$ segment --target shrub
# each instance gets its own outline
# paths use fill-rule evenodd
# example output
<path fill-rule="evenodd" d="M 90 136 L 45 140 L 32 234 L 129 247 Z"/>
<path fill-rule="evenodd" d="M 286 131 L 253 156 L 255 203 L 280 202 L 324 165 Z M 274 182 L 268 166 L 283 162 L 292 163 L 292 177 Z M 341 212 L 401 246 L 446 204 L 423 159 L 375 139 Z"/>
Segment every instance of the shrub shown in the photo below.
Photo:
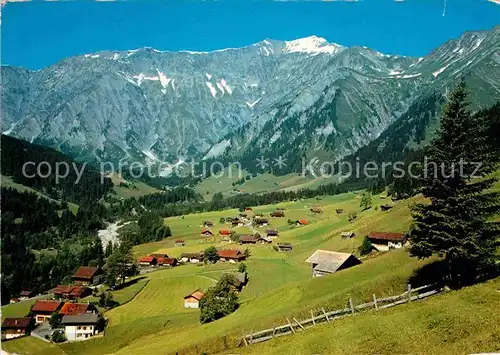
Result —
<path fill-rule="evenodd" d="M 217 250 L 214 246 L 211 246 L 204 250 L 204 257 L 208 262 L 215 263 L 219 260 L 219 258 Z"/>
<path fill-rule="evenodd" d="M 67 340 L 65 336 L 64 332 L 57 330 L 52 333 L 52 341 L 56 343 L 60 343 L 65 341 Z"/>

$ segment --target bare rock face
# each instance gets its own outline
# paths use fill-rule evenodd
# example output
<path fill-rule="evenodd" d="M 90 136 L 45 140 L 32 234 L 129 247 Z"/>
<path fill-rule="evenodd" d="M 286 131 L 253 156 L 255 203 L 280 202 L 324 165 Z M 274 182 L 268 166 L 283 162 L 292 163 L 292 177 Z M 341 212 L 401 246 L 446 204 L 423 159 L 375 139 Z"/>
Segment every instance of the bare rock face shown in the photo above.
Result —
<path fill-rule="evenodd" d="M 472 88 L 474 106 L 483 108 L 500 97 L 500 26 L 489 31 L 466 33 L 458 39 L 446 43 L 425 57 L 419 58 L 386 55 L 364 47 L 344 47 L 315 36 L 286 42 L 266 40 L 247 47 L 207 52 L 163 52 L 148 48 L 120 52 L 108 51 L 69 58 L 43 70 L 33 71 L 7 66 L 2 67 L 3 104 L 2 131 L 7 134 L 53 147 L 82 160 L 139 160 L 145 163 L 182 160 L 188 157 L 216 157 L 223 154 L 238 155 L 293 147 L 295 151 L 327 151 L 337 157 L 348 155 L 376 138 L 393 122 L 401 118 L 418 99 L 437 92 L 444 94 L 465 74 Z"/>

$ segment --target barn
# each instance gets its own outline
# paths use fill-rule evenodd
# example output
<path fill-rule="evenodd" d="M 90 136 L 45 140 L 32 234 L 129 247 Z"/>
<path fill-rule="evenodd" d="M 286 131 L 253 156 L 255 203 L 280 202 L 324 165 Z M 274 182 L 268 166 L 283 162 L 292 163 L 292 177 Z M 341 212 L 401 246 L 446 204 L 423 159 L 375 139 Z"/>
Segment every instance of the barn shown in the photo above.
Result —
<path fill-rule="evenodd" d="M 199 308 L 201 299 L 205 296 L 204 295 L 200 290 L 197 290 L 184 297 L 184 307 L 187 308 Z"/>
<path fill-rule="evenodd" d="M 316 250 L 305 262 L 312 264 L 312 277 L 320 277 L 325 275 L 332 274 L 338 271 L 345 269 L 361 264 L 361 261 L 351 254 L 331 251 L 325 250 Z"/>

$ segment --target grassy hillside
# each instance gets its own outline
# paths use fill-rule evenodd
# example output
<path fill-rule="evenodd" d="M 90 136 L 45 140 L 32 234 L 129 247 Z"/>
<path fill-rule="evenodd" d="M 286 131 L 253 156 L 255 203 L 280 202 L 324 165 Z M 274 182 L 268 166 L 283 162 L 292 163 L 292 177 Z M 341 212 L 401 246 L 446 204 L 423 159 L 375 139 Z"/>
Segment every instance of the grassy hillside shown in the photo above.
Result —
<path fill-rule="evenodd" d="M 500 315 L 498 309 L 500 278 L 488 282 L 434 297 L 422 302 L 415 302 L 387 310 L 362 314 L 355 317 L 336 321 L 332 324 L 325 324 L 298 334 L 270 341 L 265 343 L 238 349 L 238 353 L 245 354 L 357 354 L 465 354 L 484 352 L 498 353 L 500 349 Z"/>
<path fill-rule="evenodd" d="M 267 173 L 261 174 L 243 182 L 244 183 L 232 186 L 232 184 L 248 175 L 247 171 L 242 171 L 240 175 L 235 167 L 230 170 L 225 168 L 223 176 L 219 177 L 210 176 L 202 181 L 196 186 L 195 190 L 203 196 L 207 200 L 211 200 L 215 193 L 220 192 L 226 197 L 239 193 L 251 193 L 251 194 L 286 190 L 284 191 L 297 190 L 303 188 L 308 188 L 313 189 L 322 184 L 331 183 L 333 179 L 323 178 L 314 178 L 309 176 L 305 177 L 299 174 L 290 174 L 282 176 L 277 176 Z"/>
<path fill-rule="evenodd" d="M 271 219 L 271 226 L 280 230 L 279 241 L 289 241 L 295 246 L 291 253 L 278 253 L 268 245 L 250 245 L 251 256 L 247 262 L 250 280 L 240 296 L 241 306 L 237 312 L 223 319 L 207 325 L 199 325 L 199 310 L 183 309 L 182 296 L 198 288 L 206 288 L 215 283 L 224 271 L 235 270 L 233 264 L 221 264 L 202 266 L 188 265 L 168 270 L 157 271 L 146 276 L 150 280 L 142 291 L 130 302 L 106 313 L 110 321 L 105 337 L 77 344 L 65 344 L 61 347 L 69 353 L 101 354 L 106 353 L 139 353 L 161 349 L 179 350 L 189 353 L 198 353 L 201 348 L 211 352 L 224 349 L 223 336 L 230 347 L 236 345 L 242 329 L 247 331 L 282 322 L 288 316 L 306 314 L 313 307 L 336 307 L 344 305 L 349 296 L 361 303 L 374 292 L 380 295 L 389 295 L 404 290 L 408 279 L 424 262 L 409 258 L 404 250 L 383 254 L 366 259 L 362 265 L 322 279 L 312 279 L 310 266 L 303 261 L 317 249 L 351 252 L 356 250 L 364 235 L 373 229 L 385 231 L 402 231 L 408 228 L 410 221 L 408 210 L 409 201 L 396 203 L 390 213 L 374 209 L 363 212 L 359 212 L 359 197 L 354 193 L 323 198 L 283 203 L 278 205 L 255 207 L 254 212 L 267 215 L 278 207 L 285 209 L 286 217 Z M 219 237 L 207 238 L 199 236 L 202 221 L 209 220 L 214 223 L 214 232 L 226 225 L 219 222 L 220 217 L 237 215 L 236 209 L 168 218 L 164 221 L 172 228 L 173 237 L 166 240 L 134 247 L 135 256 L 156 252 L 164 252 L 177 257 L 183 252 L 202 250 L 211 245 L 231 247 L 221 242 Z M 310 225 L 303 227 L 288 226 L 287 219 L 308 218 Z M 359 237 L 348 240 L 341 239 L 340 233 L 345 230 L 354 230 Z M 321 206 L 325 212 L 320 215 L 311 215 L 308 209 L 313 206 Z M 347 215 L 351 211 L 358 211 L 359 218 L 352 224 L 348 222 Z M 174 247 L 174 239 L 185 239 L 185 247 Z M 375 196 L 374 206 L 387 202 Z M 344 208 L 346 212 L 339 215 L 335 213 L 335 208 Z M 235 231 L 248 232 L 248 227 L 238 227 Z"/>
<path fill-rule="evenodd" d="M 254 212 L 268 215 L 278 207 L 284 209 L 286 216 L 282 218 L 270 218 L 271 227 L 280 230 L 280 236 L 275 242 L 291 242 L 295 248 L 289 253 L 278 253 L 269 245 L 250 245 L 251 257 L 245 262 L 248 266 L 249 282 L 240 295 L 240 308 L 234 313 L 215 322 L 203 325 L 199 324 L 199 310 L 183 308 L 183 296 L 198 288 L 205 289 L 214 284 L 222 273 L 235 270 L 236 265 L 219 263 L 214 265 L 186 265 L 170 269 L 163 269 L 143 276 L 145 285 L 134 297 L 134 289 L 120 291 L 133 298 L 125 304 L 105 313 L 109 321 L 105 336 L 83 342 L 62 344 L 60 348 L 69 354 L 134 354 L 159 352 L 173 354 L 177 351 L 182 354 L 253 352 L 272 353 L 293 353 L 288 341 L 297 342 L 297 353 L 335 353 L 337 347 L 353 353 L 371 352 L 372 347 L 380 353 L 404 352 L 403 336 L 398 333 L 408 319 L 415 319 L 417 323 L 400 334 L 408 334 L 412 331 L 432 333 L 431 340 L 439 334 L 433 332 L 431 326 L 444 327 L 455 319 L 458 310 L 438 316 L 430 323 L 423 323 L 432 308 L 445 308 L 446 301 L 433 301 L 445 297 L 456 297 L 458 309 L 464 309 L 468 301 L 462 301 L 459 293 L 437 297 L 407 306 L 403 306 L 374 315 L 368 314 L 336 323 L 346 327 L 329 326 L 340 335 L 323 343 L 322 347 L 314 345 L 327 331 L 320 327 L 298 336 L 284 338 L 279 342 L 271 342 L 254 347 L 236 349 L 242 333 L 282 324 L 287 317 L 306 318 L 312 308 L 338 309 L 344 306 L 350 296 L 356 305 L 368 301 L 374 292 L 380 297 L 396 294 L 405 290 L 407 282 L 420 268 L 434 261 L 410 258 L 406 250 L 398 250 L 372 255 L 363 259 L 361 265 L 322 278 L 312 279 L 310 265 L 303 261 L 316 250 L 321 249 L 354 253 L 368 231 L 406 231 L 411 223 L 409 206 L 420 198 L 394 203 L 394 209 L 383 213 L 377 206 L 392 202 L 374 195 L 372 209 L 361 212 L 359 206 L 359 194 L 348 193 L 340 195 L 265 206 L 253 207 Z M 172 228 L 173 236 L 163 241 L 134 246 L 135 257 L 159 251 L 178 257 L 182 252 L 199 251 L 211 245 L 244 248 L 233 244 L 224 244 L 217 235 L 218 229 L 229 225 L 219 222 L 219 218 L 238 215 L 236 209 L 167 218 L 164 222 Z M 215 237 L 207 238 L 199 235 L 204 220 L 213 221 Z M 290 226 L 286 221 L 307 218 L 311 224 L 302 227 Z M 357 236 L 352 239 L 341 239 L 341 231 L 354 231 Z M 381 332 L 380 339 L 389 344 L 386 352 L 381 346 L 370 345 L 379 340 L 377 332 Z M 478 305 L 481 315 L 491 313 L 490 304 Z M 308 209 L 313 206 L 321 206 L 324 214 L 312 215 Z M 348 212 L 358 212 L 358 218 L 351 224 L 348 220 Z M 187 245 L 175 248 L 175 239 L 183 239 Z M 247 233 L 251 230 L 247 226 L 235 228 L 236 232 Z M 460 327 L 455 325 L 449 338 L 458 336 Z M 472 339 L 484 338 L 490 343 L 489 333 L 485 332 Z M 367 333 L 362 335 L 356 330 L 358 318 L 361 322 L 359 326 Z M 346 211 L 340 215 L 334 211 L 341 207 Z M 338 346 L 339 338 L 346 338 L 345 344 Z M 17 346 L 16 341 L 6 343 L 10 347 Z M 392 331 L 398 334 L 395 340 L 391 340 Z M 447 349 L 444 343 L 441 348 L 436 345 L 436 349 Z M 471 288 L 472 294 L 481 289 Z M 429 310 L 423 305 L 431 302 Z M 398 312 L 410 312 L 400 316 Z M 256 229 L 263 232 L 267 227 Z M 387 318 L 377 321 L 382 315 Z"/>

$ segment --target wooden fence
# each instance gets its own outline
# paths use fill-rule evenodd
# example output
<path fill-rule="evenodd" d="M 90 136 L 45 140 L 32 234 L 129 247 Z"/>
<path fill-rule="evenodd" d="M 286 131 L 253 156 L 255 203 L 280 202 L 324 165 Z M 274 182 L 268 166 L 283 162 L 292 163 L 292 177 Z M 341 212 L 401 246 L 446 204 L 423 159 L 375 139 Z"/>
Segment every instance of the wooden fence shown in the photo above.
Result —
<path fill-rule="evenodd" d="M 414 289 L 409 284 L 407 291 L 399 295 L 382 298 L 378 298 L 373 294 L 373 301 L 355 306 L 351 297 L 348 301 L 348 307 L 341 309 L 327 312 L 324 308 L 314 311 L 310 311 L 311 317 L 307 319 L 300 321 L 292 316 L 292 321 L 287 317 L 287 324 L 280 326 L 263 330 L 249 334 L 243 334 L 242 341 L 246 346 L 262 342 L 279 337 L 294 334 L 299 331 L 304 331 L 307 329 L 323 323 L 329 323 L 335 320 L 354 315 L 359 312 L 371 309 L 377 310 L 389 308 L 402 304 L 426 298 L 442 291 L 435 284 L 422 286 Z M 420 292 L 426 290 L 426 292 Z"/>

